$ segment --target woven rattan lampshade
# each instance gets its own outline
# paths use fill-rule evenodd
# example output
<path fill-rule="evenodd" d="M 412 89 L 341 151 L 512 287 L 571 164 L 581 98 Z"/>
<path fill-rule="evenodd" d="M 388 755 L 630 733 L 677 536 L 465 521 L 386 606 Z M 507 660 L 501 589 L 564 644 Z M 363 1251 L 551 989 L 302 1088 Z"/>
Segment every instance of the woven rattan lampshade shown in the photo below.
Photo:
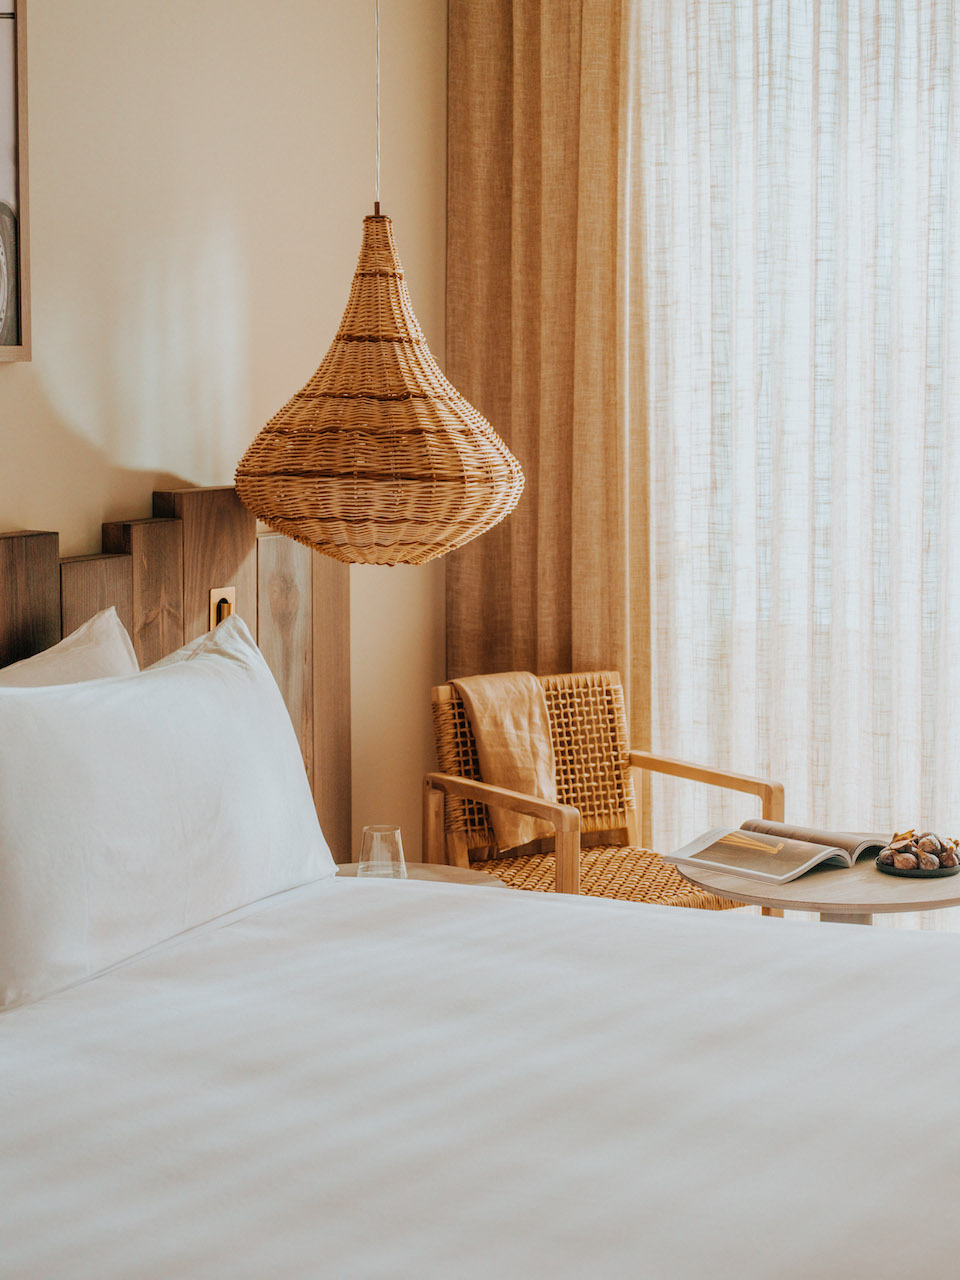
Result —
<path fill-rule="evenodd" d="M 270 420 L 245 453 L 236 472 L 236 489 L 243 503 L 268 526 L 338 560 L 349 563 L 420 564 L 447 553 L 490 529 L 516 507 L 524 485 L 521 467 L 488 422 L 445 379 L 427 345 L 412 308 L 388 217 L 366 216 L 360 258 L 341 325 L 322 364 L 305 386 Z"/>

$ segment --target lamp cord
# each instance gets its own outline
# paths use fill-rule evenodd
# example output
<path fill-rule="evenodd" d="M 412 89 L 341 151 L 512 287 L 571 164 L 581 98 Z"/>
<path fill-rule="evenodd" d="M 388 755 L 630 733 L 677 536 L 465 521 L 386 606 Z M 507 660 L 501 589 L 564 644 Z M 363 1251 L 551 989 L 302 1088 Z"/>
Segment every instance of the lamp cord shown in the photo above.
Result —
<path fill-rule="evenodd" d="M 380 73 L 380 0 L 376 0 L 375 8 L 376 16 L 376 181 L 375 204 L 375 215 L 379 217 L 380 209 L 381 140 Z"/>

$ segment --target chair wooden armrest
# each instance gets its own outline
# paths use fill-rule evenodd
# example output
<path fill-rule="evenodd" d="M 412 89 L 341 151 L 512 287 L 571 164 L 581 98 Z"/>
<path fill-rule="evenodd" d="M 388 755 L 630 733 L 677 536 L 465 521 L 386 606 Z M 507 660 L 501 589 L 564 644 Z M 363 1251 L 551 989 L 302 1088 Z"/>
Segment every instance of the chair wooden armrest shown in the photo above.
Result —
<path fill-rule="evenodd" d="M 643 751 L 630 751 L 629 756 L 630 767 L 657 772 L 755 795 L 761 799 L 763 819 L 782 823 L 784 816 L 784 788 L 780 783 L 691 763 Z"/>
<path fill-rule="evenodd" d="M 439 773 L 427 773 L 424 778 L 424 807 L 423 836 L 426 861 L 444 861 L 437 854 L 443 842 L 443 795 L 447 794 L 479 802 L 488 806 L 501 807 L 547 820 L 556 830 L 556 892 L 579 894 L 580 814 L 576 808 L 458 776 Z"/>

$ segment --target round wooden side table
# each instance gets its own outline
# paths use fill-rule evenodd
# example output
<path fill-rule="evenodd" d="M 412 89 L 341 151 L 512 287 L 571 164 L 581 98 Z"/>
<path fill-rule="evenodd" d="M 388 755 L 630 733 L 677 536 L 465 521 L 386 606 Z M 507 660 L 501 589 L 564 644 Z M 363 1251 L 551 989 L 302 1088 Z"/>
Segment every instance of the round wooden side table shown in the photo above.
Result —
<path fill-rule="evenodd" d="M 494 875 L 451 865 L 406 861 L 407 878 L 426 881 L 498 886 L 504 890 L 511 887 Z M 338 876 L 357 876 L 357 862 L 338 864 Z"/>
<path fill-rule="evenodd" d="M 784 884 L 775 884 L 703 867 L 678 867 L 684 877 L 692 883 L 722 897 L 763 907 L 819 913 L 821 921 L 871 925 L 874 914 L 928 911 L 960 905 L 960 875 L 927 879 L 893 877 L 877 871 L 872 858 L 865 857 L 852 868 L 821 867 Z"/>

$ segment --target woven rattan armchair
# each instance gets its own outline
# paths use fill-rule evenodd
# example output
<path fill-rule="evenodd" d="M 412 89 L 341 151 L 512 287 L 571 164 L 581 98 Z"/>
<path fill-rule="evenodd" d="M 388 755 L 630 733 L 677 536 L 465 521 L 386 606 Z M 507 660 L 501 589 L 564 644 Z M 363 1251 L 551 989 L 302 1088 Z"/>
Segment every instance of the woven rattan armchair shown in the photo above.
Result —
<path fill-rule="evenodd" d="M 680 906 L 720 909 L 737 905 L 696 888 L 654 852 L 641 847 L 632 769 L 646 769 L 759 796 L 764 817 L 779 822 L 783 817 L 783 787 L 779 784 L 629 749 L 623 691 L 619 675 L 613 671 L 540 677 L 549 711 L 556 764 L 558 803 L 512 792 L 481 782 L 475 740 L 461 700 L 452 683 L 432 690 L 433 719 L 440 772 L 427 774 L 424 780 L 424 860 L 486 870 L 518 888 L 585 894 Z M 487 813 L 487 806 L 499 805 L 546 819 L 555 827 L 556 841 L 544 841 L 499 855 Z"/>

